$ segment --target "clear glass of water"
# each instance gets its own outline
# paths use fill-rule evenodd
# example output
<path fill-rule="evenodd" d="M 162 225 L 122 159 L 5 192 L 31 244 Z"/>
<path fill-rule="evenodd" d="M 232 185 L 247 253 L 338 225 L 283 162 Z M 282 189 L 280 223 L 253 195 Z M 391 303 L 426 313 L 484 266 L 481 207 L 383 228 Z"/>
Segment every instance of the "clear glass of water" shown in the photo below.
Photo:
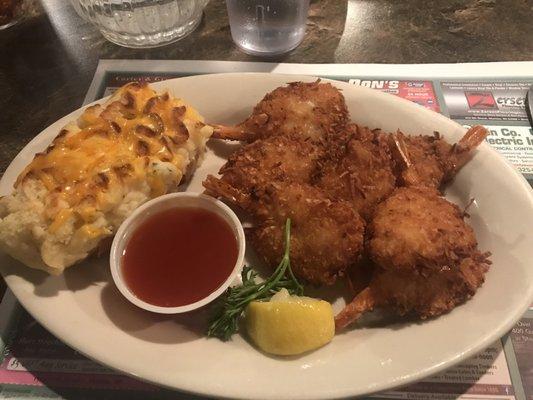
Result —
<path fill-rule="evenodd" d="M 304 38 L 309 5 L 309 0 L 226 0 L 232 38 L 240 49 L 249 54 L 269 56 L 285 53 L 297 47 Z"/>
<path fill-rule="evenodd" d="M 84 18 L 95 25 L 106 39 L 118 45 L 135 48 L 145 48 L 161 46 L 177 41 L 192 32 L 200 22 L 203 9 L 210 0 L 70 0 L 77 12 Z"/>

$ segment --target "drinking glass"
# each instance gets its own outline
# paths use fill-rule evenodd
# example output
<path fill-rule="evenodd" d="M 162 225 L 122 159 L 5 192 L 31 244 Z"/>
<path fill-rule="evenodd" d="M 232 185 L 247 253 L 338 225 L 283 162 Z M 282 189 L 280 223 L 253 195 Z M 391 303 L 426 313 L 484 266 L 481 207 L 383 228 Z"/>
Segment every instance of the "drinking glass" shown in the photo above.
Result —
<path fill-rule="evenodd" d="M 226 0 L 232 38 L 238 47 L 248 54 L 270 56 L 285 53 L 297 47 L 304 38 L 309 5 L 309 0 Z"/>
<path fill-rule="evenodd" d="M 81 16 L 95 25 L 106 39 L 118 45 L 135 48 L 145 48 L 161 46 L 177 41 L 190 33 L 197 27 L 200 22 L 203 10 L 209 0 L 71 0 L 72 5 Z"/>

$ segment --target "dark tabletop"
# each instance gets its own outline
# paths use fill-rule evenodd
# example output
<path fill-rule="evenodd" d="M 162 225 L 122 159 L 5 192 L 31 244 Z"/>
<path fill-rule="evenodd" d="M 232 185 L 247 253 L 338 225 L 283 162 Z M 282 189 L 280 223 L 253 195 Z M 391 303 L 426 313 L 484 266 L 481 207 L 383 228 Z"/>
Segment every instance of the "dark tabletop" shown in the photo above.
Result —
<path fill-rule="evenodd" d="M 311 4 L 306 37 L 302 44 L 290 54 L 269 60 L 276 62 L 324 63 L 403 63 L 508 61 L 533 60 L 533 0 L 313 0 Z M 224 1 L 212 0 L 207 7 L 201 24 L 196 31 L 179 42 L 160 48 L 145 50 L 134 50 L 120 47 L 106 41 L 95 28 L 77 16 L 67 0 L 30 0 L 29 13 L 24 21 L 0 33 L 0 175 L 26 143 L 48 125 L 80 106 L 92 78 L 99 59 L 183 59 L 253 61 L 264 60 L 244 54 L 232 44 Z"/>
<path fill-rule="evenodd" d="M 276 58 L 270 61 L 317 63 L 397 63 L 464 62 L 533 60 L 533 0 L 350 0 L 312 0 L 306 38 L 302 44 L 290 54 Z M 67 0 L 32 0 L 31 10 L 25 21 L 0 33 L 0 174 L 28 141 L 55 120 L 79 107 L 90 83 L 99 59 L 195 59 L 256 61 L 260 59 L 242 53 L 232 44 L 224 1 L 212 0 L 206 9 L 202 23 L 196 31 L 179 42 L 160 48 L 145 50 L 134 50 L 120 47 L 108 42 L 88 23 L 77 16 Z"/>

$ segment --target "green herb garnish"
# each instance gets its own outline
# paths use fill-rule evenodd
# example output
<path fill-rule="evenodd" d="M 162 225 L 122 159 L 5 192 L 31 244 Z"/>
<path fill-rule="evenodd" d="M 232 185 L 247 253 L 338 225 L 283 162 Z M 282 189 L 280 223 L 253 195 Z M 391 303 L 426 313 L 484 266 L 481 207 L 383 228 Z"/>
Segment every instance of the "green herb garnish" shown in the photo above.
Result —
<path fill-rule="evenodd" d="M 270 278 L 263 282 L 257 284 L 255 281 L 257 274 L 251 267 L 245 266 L 241 274 L 243 283 L 241 286 L 231 287 L 224 293 L 220 306 L 217 310 L 210 322 L 207 333 L 207 337 L 216 337 L 225 341 L 230 339 L 232 335 L 238 331 L 238 320 L 249 303 L 255 300 L 268 300 L 277 292 L 283 288 L 287 289 L 290 294 L 299 295 L 303 295 L 303 286 L 298 282 L 293 273 L 290 266 L 290 232 L 291 222 L 288 218 L 285 225 L 285 232 L 284 236 L 285 244 L 285 248 L 283 258 Z"/>

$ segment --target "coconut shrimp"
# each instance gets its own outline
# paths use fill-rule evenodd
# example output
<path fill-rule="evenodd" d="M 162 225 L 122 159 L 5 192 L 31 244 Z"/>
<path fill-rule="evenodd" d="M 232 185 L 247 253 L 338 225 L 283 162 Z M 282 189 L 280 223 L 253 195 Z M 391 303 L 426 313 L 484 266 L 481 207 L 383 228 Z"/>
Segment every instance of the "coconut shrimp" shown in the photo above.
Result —
<path fill-rule="evenodd" d="M 256 187 L 273 182 L 293 182 L 308 183 L 313 175 L 316 168 L 316 160 L 322 156 L 324 149 L 321 145 L 299 135 L 290 135 L 282 136 L 272 136 L 243 146 L 229 156 L 228 160 L 220 170 L 221 180 L 247 194 L 253 193 Z"/>
<path fill-rule="evenodd" d="M 443 139 L 437 131 L 433 136 L 407 136 L 399 131 L 390 135 L 391 148 L 398 161 L 397 173 L 399 182 L 405 186 L 424 186 L 438 188 L 453 178 L 457 173 L 470 159 L 474 149 L 481 144 L 488 134 L 487 129 L 482 126 L 474 126 L 468 130 L 461 140 L 453 145 Z"/>
<path fill-rule="evenodd" d="M 322 83 L 318 80 L 311 83 L 293 82 L 285 86 L 280 87 L 269 93 L 255 106 L 251 116 L 236 126 L 214 125 L 214 131 L 213 138 L 236 140 L 251 142 L 257 139 L 277 135 L 299 134 L 316 141 L 324 139 L 326 135 L 344 127 L 348 121 L 348 113 L 344 98 L 341 92 L 329 83 Z"/>
<path fill-rule="evenodd" d="M 336 327 L 341 329 L 358 319 L 362 314 L 375 308 L 389 308 L 401 315 L 410 313 L 418 316 L 422 319 L 438 316 L 449 311 L 475 294 L 477 289 L 483 282 L 490 263 L 488 259 L 490 254 L 479 252 L 473 229 L 464 222 L 464 212 L 457 206 L 440 197 L 436 189 L 419 188 L 399 188 L 386 200 L 377 207 L 375 215 L 368 227 L 366 250 L 375 267 L 370 284 L 356 296 L 352 302 L 346 306 L 336 318 Z"/>
<path fill-rule="evenodd" d="M 318 160 L 317 171 L 315 178 L 317 187 L 321 188 L 330 198 L 349 201 L 365 220 L 370 218 L 376 205 L 390 195 L 395 188 L 396 180 L 394 173 L 394 164 L 388 144 L 383 135 L 380 131 L 374 131 L 351 124 L 343 135 L 338 135 L 329 141 L 327 150 L 322 158 Z"/>
<path fill-rule="evenodd" d="M 364 221 L 348 202 L 330 200 L 320 190 L 307 184 L 297 183 L 286 184 L 277 182 L 259 187 L 251 195 L 211 176 L 203 183 L 210 193 L 234 203 L 251 215 L 255 224 L 249 231 L 252 246 L 268 265 L 274 268 L 283 255 L 284 243 L 283 233 L 286 219 L 291 218 L 292 225 L 290 243 L 291 249 L 290 256 L 292 269 L 296 276 L 312 284 L 333 284 L 338 277 L 344 275 L 347 268 L 358 260 L 363 248 Z"/>

